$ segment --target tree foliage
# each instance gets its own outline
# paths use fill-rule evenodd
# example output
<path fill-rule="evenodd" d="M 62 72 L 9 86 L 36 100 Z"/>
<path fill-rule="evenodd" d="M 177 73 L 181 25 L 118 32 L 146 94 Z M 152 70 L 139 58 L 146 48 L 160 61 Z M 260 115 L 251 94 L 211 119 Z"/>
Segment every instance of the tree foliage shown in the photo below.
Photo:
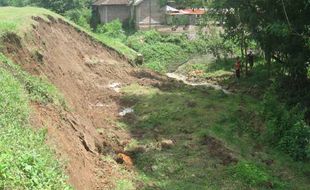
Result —
<path fill-rule="evenodd" d="M 58 13 L 62 13 L 62 14 L 69 10 L 77 9 L 81 9 L 87 7 L 89 7 L 91 4 L 92 0 L 0 0 L 0 6 L 20 6 L 18 7 L 25 6 L 37 6 L 46 8 Z"/>
<path fill-rule="evenodd" d="M 260 47 L 264 52 L 267 63 L 270 63 L 272 59 L 276 60 L 276 63 L 280 65 L 280 72 L 284 75 L 289 78 L 293 85 L 299 89 L 304 88 L 307 83 L 307 69 L 310 59 L 310 45 L 309 47 L 310 22 L 309 18 L 310 14 L 310 1 L 279 0 L 272 1 L 266 0 L 240 0 L 236 1 L 228 0 L 218 0 L 211 3 L 216 10 L 217 18 L 222 22 L 227 34 L 232 38 L 238 38 L 241 44 L 244 39 L 254 39 L 260 46 Z"/>
<path fill-rule="evenodd" d="M 308 73 L 309 68 L 310 56 L 309 35 L 310 37 L 310 1 L 278 0 L 240 0 L 236 1 L 230 0 L 216 0 L 211 3 L 213 10 L 211 15 L 223 26 L 227 38 L 232 39 L 239 44 L 242 54 L 246 53 L 247 47 L 249 41 L 255 41 L 258 46 L 264 53 L 266 62 L 269 69 L 273 68 L 277 69 L 271 74 L 277 79 L 274 84 L 275 92 L 271 95 L 267 93 L 264 104 L 264 116 L 267 124 L 266 139 L 272 144 L 278 147 L 290 155 L 297 160 L 309 160 L 310 134 L 309 126 L 304 121 L 304 112 L 300 110 L 310 109 L 310 97 L 309 93 L 310 85 Z M 281 103 L 279 100 L 285 100 L 287 105 Z M 309 110 L 306 114 L 310 115 Z"/>

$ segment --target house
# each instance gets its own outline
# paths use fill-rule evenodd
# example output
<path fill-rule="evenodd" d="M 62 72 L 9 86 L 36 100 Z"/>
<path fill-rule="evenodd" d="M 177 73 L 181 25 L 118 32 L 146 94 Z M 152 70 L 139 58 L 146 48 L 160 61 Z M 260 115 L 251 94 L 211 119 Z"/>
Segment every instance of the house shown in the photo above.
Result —
<path fill-rule="evenodd" d="M 149 28 L 158 26 L 165 23 L 165 17 L 164 13 L 161 8 L 159 0 L 136 0 L 133 5 L 134 7 L 134 11 L 135 17 L 134 15 L 135 20 L 136 28 L 145 28 L 149 27 Z"/>
<path fill-rule="evenodd" d="M 169 25 L 194 25 L 198 24 L 199 20 L 205 13 L 206 12 L 205 9 L 182 9 L 184 10 L 170 11 L 166 11 L 166 23 Z"/>
<path fill-rule="evenodd" d="M 117 19 L 124 23 L 128 21 L 131 17 L 131 1 L 127 0 L 95 0 L 92 6 L 93 16 L 94 17 L 96 17 L 96 24 L 99 23 L 107 23 Z"/>
<path fill-rule="evenodd" d="M 136 28 L 143 28 L 147 27 L 151 28 L 164 23 L 165 21 L 165 17 L 163 12 L 161 9 L 159 0 L 95 0 L 92 6 L 93 10 L 93 17 L 95 17 L 97 23 L 107 23 L 112 21 L 118 19 L 125 24 L 129 22 L 130 20 L 134 21 Z"/>

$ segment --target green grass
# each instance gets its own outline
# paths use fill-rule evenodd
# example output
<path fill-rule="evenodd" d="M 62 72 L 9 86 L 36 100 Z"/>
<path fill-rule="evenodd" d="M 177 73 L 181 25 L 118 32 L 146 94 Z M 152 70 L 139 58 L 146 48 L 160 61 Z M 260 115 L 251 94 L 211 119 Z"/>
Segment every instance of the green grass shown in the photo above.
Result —
<path fill-rule="evenodd" d="M 103 35 L 96 34 L 77 25 L 63 17 L 53 12 L 46 9 L 41 8 L 27 7 L 20 8 L 14 7 L 0 7 L 0 38 L 6 34 L 11 32 L 16 34 L 21 37 L 32 29 L 32 25 L 36 25 L 38 23 L 32 17 L 39 17 L 43 19 L 49 23 L 48 17 L 51 16 L 57 19 L 59 18 L 69 23 L 74 27 L 79 30 L 85 32 L 95 40 L 103 44 L 119 53 L 129 60 L 129 61 L 134 62 L 136 58 L 137 54 L 136 52 L 121 42 L 108 37 Z"/>
<path fill-rule="evenodd" d="M 40 8 L 28 7 L 23 8 L 9 7 L 0 7 L 0 37 L 4 35 L 4 34 L 8 32 L 12 32 L 16 33 L 21 36 L 26 32 L 30 31 L 31 30 L 33 23 L 35 26 L 36 22 L 36 21 L 32 19 L 32 17 L 36 17 L 38 16 L 47 21 L 48 21 L 47 15 L 53 16 L 53 17 L 57 18 L 61 18 L 61 16 L 57 15 L 57 14 L 45 9 Z"/>
<path fill-rule="evenodd" d="M 109 37 L 103 34 L 98 34 L 91 32 L 88 31 L 88 35 L 89 34 L 93 37 L 109 47 L 110 47 L 120 53 L 120 54 L 125 56 L 129 61 L 134 62 L 138 54 L 137 52 L 130 48 L 120 41 L 116 39 L 112 38 Z"/>
<path fill-rule="evenodd" d="M 140 86 L 136 84 L 123 88 L 124 102 L 131 103 L 135 111 L 133 116 L 121 121 L 127 125 L 126 129 L 133 134 L 143 134 L 143 136 L 134 139 L 134 144 L 145 145 L 149 149 L 144 153 L 138 153 L 134 157 L 140 180 L 144 185 L 144 189 L 176 189 L 180 190 L 191 189 L 199 190 L 210 189 L 268 189 L 271 183 L 274 189 L 308 189 L 310 183 L 305 174 L 310 171 L 309 164 L 294 162 L 287 156 L 281 154 L 281 158 L 286 158 L 287 163 L 280 161 L 277 151 L 271 152 L 269 148 L 262 145 L 262 149 L 255 148 L 261 144 L 256 134 L 261 129 L 254 127 L 263 123 L 258 112 L 260 103 L 250 96 L 238 94 L 232 95 L 226 95 L 221 92 L 201 87 L 193 88 L 173 83 L 159 88 Z M 219 147 L 215 147 L 219 152 L 214 153 L 203 143 L 206 136 L 213 137 L 220 142 Z M 175 141 L 175 145 L 170 149 L 160 149 L 159 142 L 163 139 L 171 139 Z M 232 153 L 240 161 L 236 164 L 222 165 L 223 158 Z M 274 165 L 268 166 L 263 161 L 268 159 L 275 160 Z"/>
<path fill-rule="evenodd" d="M 61 167 L 52 152 L 45 143 L 45 131 L 34 132 L 29 126 L 29 115 L 30 111 L 28 107 L 28 97 L 23 85 L 9 72 L 2 68 L 0 68 L 0 84 L 1 88 L 0 97 L 0 147 L 1 151 L 0 156 L 0 189 L 71 189 L 66 183 L 66 178 L 62 171 Z"/>
<path fill-rule="evenodd" d="M 53 85 L 48 82 L 46 78 L 40 78 L 32 76 L 26 72 L 22 70 L 19 66 L 15 64 L 4 56 L 1 52 L 0 54 L 0 62 L 3 62 L 0 66 L 4 68 L 12 74 L 23 86 L 26 91 L 29 95 L 29 98 L 33 101 L 35 101 L 46 104 L 50 103 L 67 109 L 67 105 L 64 99 L 64 98 Z"/>
<path fill-rule="evenodd" d="M 143 67 L 149 68 L 158 72 L 164 73 L 167 72 L 171 72 L 177 69 L 177 67 L 188 60 L 192 54 L 197 54 L 206 51 L 204 40 L 198 39 L 192 41 L 188 39 L 186 35 L 169 34 L 169 35 L 160 34 L 157 30 L 150 30 L 148 31 L 139 31 L 132 35 L 127 38 L 126 44 L 144 56 L 144 62 Z"/>
<path fill-rule="evenodd" d="M 213 56 L 209 55 L 203 55 L 205 56 L 200 56 L 190 60 L 189 62 L 181 66 L 177 71 L 181 73 L 188 76 L 204 79 L 207 78 L 212 78 L 214 79 L 223 77 L 226 78 L 232 75 L 233 74 L 234 64 L 234 60 L 232 59 L 228 59 L 216 60 Z M 201 73 L 195 74 L 195 71 L 201 71 Z"/>
<path fill-rule="evenodd" d="M 135 190 L 135 188 L 132 181 L 128 180 L 119 180 L 116 182 L 116 186 L 115 190 Z"/>

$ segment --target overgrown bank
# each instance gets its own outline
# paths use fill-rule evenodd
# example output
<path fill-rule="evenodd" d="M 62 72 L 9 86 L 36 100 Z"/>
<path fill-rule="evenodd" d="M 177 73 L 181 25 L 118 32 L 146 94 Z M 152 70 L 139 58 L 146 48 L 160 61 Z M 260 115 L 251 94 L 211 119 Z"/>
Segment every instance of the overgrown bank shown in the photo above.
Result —
<path fill-rule="evenodd" d="M 141 189 L 222 189 L 226 188 L 233 189 L 308 189 L 309 181 L 306 176 L 310 169 L 309 163 L 293 161 L 290 157 L 270 147 L 260 140 L 260 135 L 265 129 L 265 124 L 260 112 L 262 105 L 254 98 L 245 94 L 226 95 L 220 91 L 202 87 L 192 87 L 176 82 L 149 87 L 133 85 L 121 89 L 124 94 L 123 101 L 125 105 L 133 108 L 135 112 L 124 118 L 119 125 L 132 133 L 133 138 L 126 149 L 134 151 L 133 157 L 139 172 L 138 180 L 145 185 Z"/>
<path fill-rule="evenodd" d="M 45 143 L 45 130 L 35 131 L 30 128 L 29 117 L 31 111 L 29 107 L 30 101 L 36 101 L 49 103 L 58 102 L 57 93 L 49 83 L 26 74 L 22 71 L 2 54 L 0 54 L 0 83 L 1 87 L 0 98 L 0 129 L 1 136 L 0 143 L 1 150 L 0 159 L 0 189 L 71 189 L 66 182 L 67 178 L 64 174 L 61 166 L 56 159 L 52 152 Z"/>

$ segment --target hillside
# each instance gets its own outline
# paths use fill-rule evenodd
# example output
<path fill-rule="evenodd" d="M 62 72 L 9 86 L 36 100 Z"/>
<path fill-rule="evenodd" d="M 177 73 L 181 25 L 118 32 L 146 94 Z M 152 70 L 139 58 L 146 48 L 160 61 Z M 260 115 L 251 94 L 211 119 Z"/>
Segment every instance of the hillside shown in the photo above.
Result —
<path fill-rule="evenodd" d="M 101 179 L 97 176 L 108 175 L 113 177 L 115 170 L 101 160 L 101 155 L 105 149 L 112 152 L 119 150 L 119 142 L 113 139 L 119 139 L 118 135 L 123 134 L 115 130 L 115 126 L 111 126 L 110 120 L 115 119 L 120 108 L 118 104 L 119 94 L 108 86 L 117 82 L 123 85 L 138 80 L 134 75 L 136 69 L 129 64 L 126 57 L 121 55 L 106 44 L 96 40 L 91 36 L 65 20 L 60 16 L 43 9 L 31 8 L 0 8 L 0 15 L 1 53 L 1 67 L 20 83 L 24 90 L 29 93 L 30 107 L 24 109 L 31 109 L 30 118 L 31 125 L 47 131 L 48 144 L 54 148 L 59 158 L 66 163 L 66 169 L 70 177 L 69 182 L 77 189 L 108 188 L 115 183 L 109 179 Z M 58 101 L 54 99 L 54 93 L 63 97 L 65 101 Z M 31 77 L 28 73 L 35 76 L 35 82 L 29 81 L 27 77 Z M 21 70 L 16 64 L 21 65 Z M 48 84 L 53 84 L 57 89 Z M 21 92 L 21 96 L 26 96 Z M 125 135 L 123 140 L 127 139 Z"/>
<path fill-rule="evenodd" d="M 192 189 L 308 189 L 310 185 L 309 176 L 310 168 L 309 163 L 297 162 L 286 155 L 265 145 L 256 135 L 265 129 L 265 124 L 259 113 L 260 100 L 254 97 L 234 89 L 233 93 L 225 93 L 205 85 L 186 84 L 148 70 L 134 66 L 136 52 L 120 42 L 109 38 L 99 37 L 73 24 L 62 17 L 45 9 L 33 8 L 10 8 L 0 8 L 0 84 L 4 87 L 0 94 L 0 109 L 5 111 L 0 112 L 0 132 L 5 136 L 0 142 L 0 148 L 6 152 L 0 155 L 0 189 L 99 189 L 118 190 L 147 189 L 183 190 Z M 215 69 L 216 62 L 202 65 Z M 224 74 L 231 75 L 229 62 Z M 180 72 L 185 72 L 187 65 L 183 65 Z M 207 76 L 214 77 L 219 69 Z"/>

